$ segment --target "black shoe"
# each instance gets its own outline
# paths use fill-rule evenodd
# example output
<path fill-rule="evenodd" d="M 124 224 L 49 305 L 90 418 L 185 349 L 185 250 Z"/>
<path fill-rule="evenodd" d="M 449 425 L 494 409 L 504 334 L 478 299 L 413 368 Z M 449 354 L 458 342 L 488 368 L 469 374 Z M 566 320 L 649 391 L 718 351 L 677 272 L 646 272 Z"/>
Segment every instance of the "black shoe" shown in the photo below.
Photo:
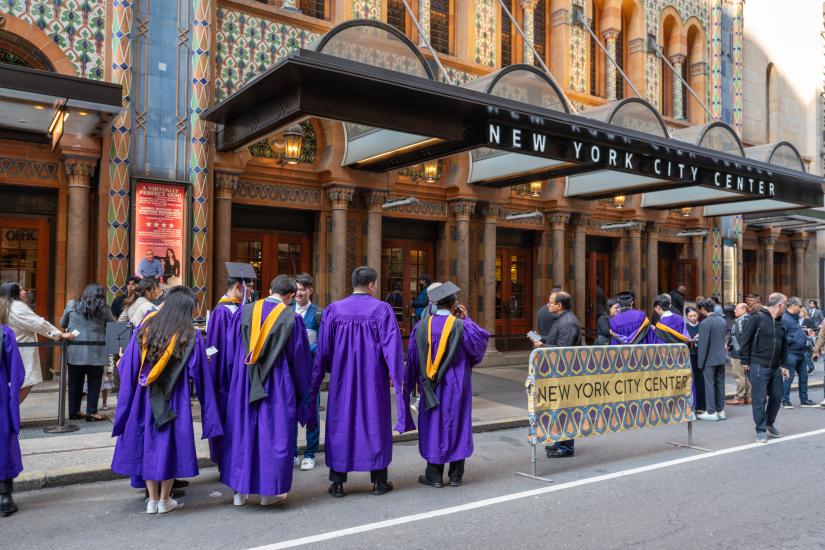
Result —
<path fill-rule="evenodd" d="M 425 485 L 436 488 L 442 488 L 444 484 L 440 481 L 429 481 L 425 475 L 419 475 L 418 480 L 419 484 Z"/>
<path fill-rule="evenodd" d="M 813 373 L 815 369 L 815 367 L 814 366 L 810 366 L 807 371 L 809 375 Z"/>
<path fill-rule="evenodd" d="M 175 479 L 172 485 L 173 489 L 179 489 L 187 487 L 190 485 L 190 482 L 186 480 L 179 479 Z"/>
<path fill-rule="evenodd" d="M 556 449 L 550 450 L 546 453 L 548 458 L 553 458 L 574 457 L 574 451 L 572 450 L 558 448 Z"/>
<path fill-rule="evenodd" d="M 87 419 L 85 414 L 77 413 L 72 413 L 68 416 L 70 420 L 83 420 Z"/>
<path fill-rule="evenodd" d="M 454 478 L 456 479 L 452 479 L 449 481 L 449 485 L 453 487 L 460 487 L 463 483 L 463 479 L 461 478 Z"/>
<path fill-rule="evenodd" d="M 815 403 L 809 399 L 800 402 L 801 407 L 807 408 L 818 407 L 819 407 L 819 404 Z"/>
<path fill-rule="evenodd" d="M 791 401 L 784 401 L 783 399 L 782 403 L 782 407 L 786 409 L 793 409 L 794 407 Z"/>
<path fill-rule="evenodd" d="M 18 511 L 18 509 L 12 498 L 11 493 L 0 495 L 0 516 L 5 517 L 9 516 L 13 514 Z"/>
<path fill-rule="evenodd" d="M 177 499 L 182 497 L 185 496 L 186 492 L 182 490 L 177 489 L 177 490 L 173 488 L 170 494 L 170 498 Z M 148 489 L 146 489 L 144 495 L 145 499 L 148 499 L 149 497 Z"/>
<path fill-rule="evenodd" d="M 393 490 L 393 484 L 390 482 L 376 482 L 373 486 L 373 494 L 377 496 L 383 495 Z"/>
<path fill-rule="evenodd" d="M 329 494 L 336 498 L 343 498 L 345 495 L 343 483 L 336 483 L 331 484 L 329 488 Z"/>

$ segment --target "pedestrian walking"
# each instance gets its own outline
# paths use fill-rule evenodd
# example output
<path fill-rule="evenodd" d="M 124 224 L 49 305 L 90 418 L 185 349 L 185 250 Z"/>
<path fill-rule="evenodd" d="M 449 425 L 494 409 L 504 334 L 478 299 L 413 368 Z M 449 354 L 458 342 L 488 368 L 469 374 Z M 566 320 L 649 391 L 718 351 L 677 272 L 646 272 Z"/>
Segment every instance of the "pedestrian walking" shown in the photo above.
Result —
<path fill-rule="evenodd" d="M 119 363 L 120 387 L 112 435 L 118 437 L 111 466 L 114 473 L 132 477 L 132 487 L 143 488 L 144 482 L 149 494 L 146 511 L 149 515 L 169 513 L 181 505 L 171 497 L 175 477 L 193 477 L 198 475 L 198 460 L 195 448 L 190 388 L 194 387 L 201 406 L 202 432 L 204 439 L 221 435 L 222 431 L 215 392 L 208 365 L 202 337 L 195 329 L 192 320 L 196 304 L 194 291 L 180 286 L 170 289 L 162 309 L 146 318 L 134 333 Z"/>
<path fill-rule="evenodd" d="M 698 367 L 699 311 L 691 305 L 685 308 L 685 329 L 689 338 L 688 343 L 693 385 L 693 407 L 695 414 L 705 413 L 706 407 L 704 379 L 703 373 Z"/>
<path fill-rule="evenodd" d="M 752 390 L 748 375 L 742 366 L 741 357 L 741 340 L 743 328 L 750 316 L 748 306 L 744 303 L 740 303 L 735 306 L 734 311 L 735 320 L 731 328 L 731 333 L 728 345 L 728 351 L 732 368 L 736 382 L 736 392 L 734 398 L 726 401 L 726 404 L 735 406 L 751 404 Z"/>
<path fill-rule="evenodd" d="M 8 298 L 0 298 L 0 347 L 0 412 L 0 450 L 0 516 L 7 517 L 18 510 L 12 496 L 14 479 L 23 471 L 22 459 L 18 436 L 20 429 L 20 392 L 26 373 L 22 358 L 15 339 L 15 334 L 8 325 L 9 304 L 2 303 Z"/>
<path fill-rule="evenodd" d="M 82 346 L 69 346 L 67 350 L 68 374 L 68 397 L 69 415 L 71 419 L 84 419 L 88 422 L 104 420 L 103 416 L 98 413 L 98 401 L 105 369 L 110 362 L 104 346 L 84 345 Z M 112 313 L 106 302 L 103 288 L 99 284 L 92 283 L 87 286 L 79 298 L 68 302 L 61 318 L 60 325 L 68 332 L 74 333 L 81 341 L 92 342 L 101 342 L 106 340 L 106 324 L 114 321 Z M 85 414 L 80 413 L 83 390 L 85 381 L 88 380 L 86 410 Z"/>
<path fill-rule="evenodd" d="M 702 371 L 705 389 L 706 411 L 697 415 L 697 419 L 707 421 L 725 420 L 725 367 L 727 359 L 725 344 L 726 325 L 722 316 L 715 312 L 715 302 L 711 299 L 704 299 L 698 303 L 699 312 L 706 314 L 706 318 L 699 324 L 697 351 L 697 368 Z"/>
<path fill-rule="evenodd" d="M 410 335 L 407 359 L 404 398 L 406 404 L 414 387 L 418 386 L 422 397 L 418 415 L 419 447 L 420 454 L 427 462 L 424 474 L 418 477 L 419 483 L 437 488 L 442 487 L 445 464 L 449 464 L 448 483 L 455 487 L 462 485 L 466 459 L 473 455 L 472 416 L 472 368 L 483 360 L 490 335 L 470 318 L 465 307 L 457 302 L 457 294 L 460 289 L 449 281 L 428 292 L 429 299 L 437 306 L 435 313 L 418 322 Z"/>
<path fill-rule="evenodd" d="M 785 311 L 782 317 L 782 323 L 784 327 L 787 344 L 787 356 L 784 361 L 790 375 L 784 381 L 784 389 L 782 407 L 788 409 L 793 409 L 793 405 L 790 399 L 791 386 L 795 376 L 798 376 L 798 389 L 801 407 L 814 407 L 819 406 L 808 398 L 808 371 L 805 362 L 805 357 L 807 345 L 807 332 L 801 327 L 800 318 L 800 311 L 802 307 L 802 300 L 797 297 L 790 297 L 787 301 Z"/>
<path fill-rule="evenodd" d="M 394 488 L 388 480 L 388 467 L 392 459 L 392 427 L 390 381 L 396 396 L 397 420 L 394 430 L 400 433 L 414 429 L 409 409 L 403 398 L 404 365 L 401 334 L 392 308 L 389 304 L 374 298 L 378 275 L 374 269 L 363 265 L 352 272 L 353 295 L 326 306 L 320 325 L 317 356 L 312 375 L 310 402 L 316 398 L 325 373 L 330 374 L 325 431 L 325 461 L 329 468 L 330 494 L 337 498 L 345 497 L 344 486 L 349 471 L 369 471 L 374 495 L 384 495 Z M 425 294 L 423 308 L 429 301 Z"/>
<path fill-rule="evenodd" d="M 768 296 L 767 307 L 761 307 L 752 312 L 742 331 L 740 356 L 743 368 L 748 371 L 752 389 L 752 411 L 756 429 L 756 442 L 766 443 L 768 437 L 778 438 L 783 436 L 774 424 L 784 395 L 783 380 L 789 378 L 789 372 L 785 365 L 787 349 L 787 343 L 782 316 L 785 310 L 787 299 L 782 293 L 774 293 Z"/>

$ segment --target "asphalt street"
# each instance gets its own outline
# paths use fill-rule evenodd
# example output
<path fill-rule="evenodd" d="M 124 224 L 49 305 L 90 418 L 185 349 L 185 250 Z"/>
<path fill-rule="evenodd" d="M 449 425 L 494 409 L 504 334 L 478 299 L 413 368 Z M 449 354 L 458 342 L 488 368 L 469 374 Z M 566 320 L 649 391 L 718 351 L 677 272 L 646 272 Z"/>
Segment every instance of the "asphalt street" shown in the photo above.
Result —
<path fill-rule="evenodd" d="M 529 451 L 524 428 L 476 434 L 476 454 L 468 461 L 464 487 L 433 489 L 419 485 L 416 478 L 423 469 L 416 442 L 397 444 L 389 474 L 397 489 L 381 498 L 371 495 L 368 474 L 351 474 L 345 499 L 329 497 L 322 454 L 314 472 L 296 472 L 288 502 L 276 508 L 261 508 L 253 497 L 246 507 L 233 507 L 231 491 L 218 482 L 215 468 L 203 470 L 183 498 L 184 508 L 164 516 L 146 516 L 142 496 L 122 480 L 17 494 L 20 513 L 0 521 L 0 548 L 223 548 L 287 547 L 328 548 L 488 548 L 543 547 L 589 549 L 652 548 L 823 548 L 825 533 L 820 511 L 825 487 L 822 464 L 825 459 L 825 409 L 803 409 L 781 410 L 777 425 L 788 437 L 763 445 L 755 445 L 749 407 L 728 407 L 729 421 L 696 424 L 694 444 L 715 451 L 710 453 L 670 446 L 667 441 L 687 442 L 686 425 L 633 431 L 577 441 L 576 457 L 550 460 L 539 454 L 538 473 L 555 481 L 551 484 L 514 475 L 528 469 Z"/>

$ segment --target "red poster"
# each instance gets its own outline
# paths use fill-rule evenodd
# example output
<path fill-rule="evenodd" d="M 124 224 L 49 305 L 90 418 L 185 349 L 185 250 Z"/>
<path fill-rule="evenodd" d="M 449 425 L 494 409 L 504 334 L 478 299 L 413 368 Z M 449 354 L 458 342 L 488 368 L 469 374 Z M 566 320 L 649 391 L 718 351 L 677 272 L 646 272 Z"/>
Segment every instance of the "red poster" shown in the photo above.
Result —
<path fill-rule="evenodd" d="M 185 206 L 186 191 L 183 185 L 160 183 L 145 181 L 137 181 L 135 185 L 135 205 L 134 230 L 135 236 L 134 261 L 135 273 L 139 276 L 153 275 L 161 279 L 163 283 L 175 286 L 183 283 L 185 252 L 184 248 Z"/>

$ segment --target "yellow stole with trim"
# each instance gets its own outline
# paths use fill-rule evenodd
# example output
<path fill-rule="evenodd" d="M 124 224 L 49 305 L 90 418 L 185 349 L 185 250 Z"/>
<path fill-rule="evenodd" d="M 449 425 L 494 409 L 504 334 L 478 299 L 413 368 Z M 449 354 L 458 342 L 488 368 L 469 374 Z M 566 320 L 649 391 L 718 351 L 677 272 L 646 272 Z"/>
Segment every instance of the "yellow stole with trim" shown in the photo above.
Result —
<path fill-rule="evenodd" d="M 170 340 L 166 348 L 159 359 L 152 367 L 146 378 L 145 383 L 141 382 L 142 374 L 145 366 L 148 349 L 146 337 L 141 344 L 141 364 L 138 378 L 140 385 L 147 386 L 151 384 L 163 373 L 171 358 L 178 338 L 178 334 L 174 334 Z M 156 311 L 150 313 L 144 318 L 143 323 L 158 313 Z"/>
<path fill-rule="evenodd" d="M 257 363 L 267 338 L 272 328 L 280 316 L 286 309 L 286 305 L 282 302 L 276 305 L 269 313 L 262 323 L 264 300 L 260 300 L 253 305 L 249 350 L 245 358 L 245 364 L 248 366 Z"/>
<path fill-rule="evenodd" d="M 445 353 L 449 336 L 456 319 L 454 315 L 448 315 L 442 331 L 441 338 L 438 345 L 435 358 L 432 358 L 432 324 L 433 316 L 428 317 L 427 337 L 428 335 L 428 347 L 426 369 L 426 374 L 428 378 L 433 379 L 437 372 Z"/>

